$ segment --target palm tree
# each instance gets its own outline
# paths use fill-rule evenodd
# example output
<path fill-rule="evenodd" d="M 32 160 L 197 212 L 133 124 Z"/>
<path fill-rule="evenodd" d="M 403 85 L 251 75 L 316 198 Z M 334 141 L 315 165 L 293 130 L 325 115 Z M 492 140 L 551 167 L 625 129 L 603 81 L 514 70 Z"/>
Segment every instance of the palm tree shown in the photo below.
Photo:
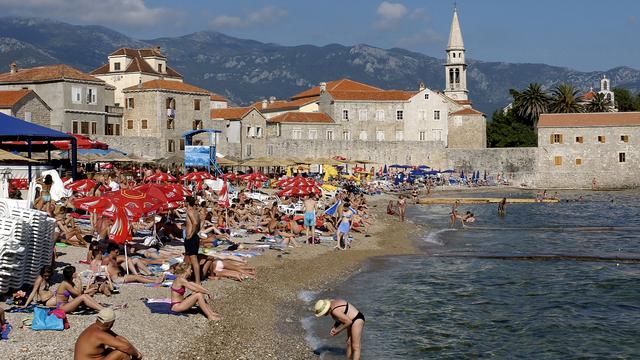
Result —
<path fill-rule="evenodd" d="M 512 92 L 512 95 L 517 94 L 518 99 L 514 104 L 517 114 L 522 117 L 528 120 L 530 124 L 536 125 L 540 114 L 547 112 L 550 101 L 549 97 L 542 89 L 540 84 L 536 83 L 532 83 L 522 92 Z"/>
<path fill-rule="evenodd" d="M 607 112 L 611 111 L 611 102 L 604 94 L 600 93 L 595 93 L 593 99 L 587 104 L 586 108 L 588 112 Z"/>
<path fill-rule="evenodd" d="M 554 113 L 577 113 L 583 111 L 583 106 L 579 102 L 578 91 L 573 86 L 566 84 L 560 84 L 553 89 L 551 99 L 549 106 L 549 110 Z"/>

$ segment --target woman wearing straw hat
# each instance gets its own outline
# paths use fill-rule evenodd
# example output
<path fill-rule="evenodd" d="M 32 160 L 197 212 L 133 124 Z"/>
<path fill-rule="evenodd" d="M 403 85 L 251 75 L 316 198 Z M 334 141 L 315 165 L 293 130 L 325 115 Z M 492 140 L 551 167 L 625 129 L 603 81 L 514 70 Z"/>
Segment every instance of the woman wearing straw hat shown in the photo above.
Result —
<path fill-rule="evenodd" d="M 316 317 L 320 317 L 329 314 L 335 321 L 334 325 L 330 331 L 330 336 L 335 336 L 346 329 L 348 330 L 347 343 L 347 358 L 355 360 L 359 360 L 361 353 L 361 339 L 365 321 L 365 317 L 356 307 L 344 300 L 340 299 L 323 299 L 317 301 L 314 308 Z"/>

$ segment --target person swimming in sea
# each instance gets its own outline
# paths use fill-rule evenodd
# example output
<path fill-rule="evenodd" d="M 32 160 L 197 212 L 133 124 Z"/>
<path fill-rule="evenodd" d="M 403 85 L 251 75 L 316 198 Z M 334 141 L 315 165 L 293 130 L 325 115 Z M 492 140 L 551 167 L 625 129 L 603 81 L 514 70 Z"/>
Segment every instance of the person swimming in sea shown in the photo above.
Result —
<path fill-rule="evenodd" d="M 466 223 L 474 223 L 475 221 L 475 219 L 474 214 L 469 211 L 467 211 L 461 218 L 460 216 L 461 223 L 463 228 L 467 227 Z"/>

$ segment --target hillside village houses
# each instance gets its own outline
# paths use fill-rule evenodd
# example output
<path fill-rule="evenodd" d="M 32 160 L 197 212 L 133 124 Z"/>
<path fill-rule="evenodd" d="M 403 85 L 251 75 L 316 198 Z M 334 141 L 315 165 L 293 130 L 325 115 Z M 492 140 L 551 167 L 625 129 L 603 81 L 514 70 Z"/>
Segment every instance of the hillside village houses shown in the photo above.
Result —
<path fill-rule="evenodd" d="M 122 109 L 114 106 L 114 88 L 103 81 L 67 65 L 50 65 L 21 69 L 15 62 L 11 64 L 9 72 L 0 74 L 0 91 L 7 90 L 32 90 L 47 107 L 51 109 L 48 126 L 56 130 L 78 134 L 93 135 L 119 135 L 122 113 Z M 32 119 L 35 113 L 31 111 L 25 111 L 25 121 L 29 112 Z M 40 118 L 36 121 L 41 123 L 45 121 Z"/>

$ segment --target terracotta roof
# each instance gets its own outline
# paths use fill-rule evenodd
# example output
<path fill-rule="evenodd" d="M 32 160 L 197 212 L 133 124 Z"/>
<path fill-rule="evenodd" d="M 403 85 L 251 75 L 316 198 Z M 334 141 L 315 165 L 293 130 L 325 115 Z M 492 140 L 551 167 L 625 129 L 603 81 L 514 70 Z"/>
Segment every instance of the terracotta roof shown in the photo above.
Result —
<path fill-rule="evenodd" d="M 287 110 L 294 109 L 298 109 L 306 105 L 319 101 L 319 96 L 312 97 L 302 98 L 290 101 L 283 100 L 279 100 L 272 103 L 267 102 L 267 107 L 263 108 L 262 104 L 264 103 L 262 101 L 254 103 L 253 106 L 261 111 L 266 113 L 270 112 L 274 112 Z"/>
<path fill-rule="evenodd" d="M 18 71 L 14 73 L 9 72 L 0 74 L 0 83 L 24 83 L 43 82 L 63 80 L 75 80 L 99 83 L 103 83 L 105 82 L 87 74 L 68 65 L 59 64 L 57 65 L 49 65 L 25 69 L 18 69 Z"/>
<path fill-rule="evenodd" d="M 160 51 L 153 48 L 131 49 L 133 48 L 121 48 L 116 50 L 108 56 L 115 56 L 122 55 L 130 57 L 138 56 L 147 57 L 152 57 L 167 58 Z"/>
<path fill-rule="evenodd" d="M 214 93 L 210 93 L 210 100 L 213 101 L 224 102 L 228 102 L 228 100 L 222 96 Z"/>
<path fill-rule="evenodd" d="M 453 101 L 461 105 L 470 105 L 473 103 L 469 100 L 456 100 L 454 99 Z"/>
<path fill-rule="evenodd" d="M 0 91 L 0 108 L 8 108 L 12 107 L 29 93 L 33 92 L 32 90 L 24 89 L 23 90 L 7 91 Z"/>
<path fill-rule="evenodd" d="M 209 95 L 209 91 L 192 85 L 177 81 L 165 80 L 151 80 L 138 85 L 136 85 L 123 89 L 123 91 L 134 91 L 157 90 L 164 90 L 180 92 L 192 93 L 196 93 Z"/>
<path fill-rule="evenodd" d="M 325 113 L 319 112 L 287 112 L 269 119 L 268 120 L 269 123 L 311 123 L 334 124 L 335 122 L 331 117 Z"/>
<path fill-rule="evenodd" d="M 386 101 L 405 101 L 416 95 L 418 92 L 394 90 L 384 90 L 380 91 L 329 91 L 329 93 L 334 100 L 363 100 Z"/>
<path fill-rule="evenodd" d="M 596 94 L 594 91 L 590 91 L 582 95 L 580 100 L 585 101 L 592 101 Z"/>
<path fill-rule="evenodd" d="M 111 56 L 125 56 L 132 59 L 126 69 L 119 71 L 113 71 L 116 72 L 135 73 L 139 72 L 153 74 L 159 76 L 177 77 L 182 78 L 182 75 L 170 67 L 165 65 L 165 69 L 166 73 L 160 73 L 150 65 L 144 58 L 153 56 L 167 59 L 164 55 L 154 49 L 141 49 L 121 48 L 108 55 Z M 91 74 L 96 75 L 106 74 L 110 73 L 109 68 L 109 62 L 92 71 Z"/>
<path fill-rule="evenodd" d="M 251 107 L 240 107 L 220 109 L 212 109 L 210 113 L 210 118 L 213 119 L 236 120 L 240 120 L 250 112 L 256 108 L 249 106 Z"/>
<path fill-rule="evenodd" d="M 483 113 L 474 109 L 470 108 L 466 108 L 450 113 L 450 115 L 484 115 Z"/>
<path fill-rule="evenodd" d="M 326 87 L 327 91 L 381 91 L 382 89 L 369 85 L 348 79 L 341 79 L 339 80 L 331 81 L 327 83 Z M 319 85 L 309 89 L 295 95 L 291 97 L 291 100 L 295 100 L 301 98 L 319 96 L 320 94 L 320 89 Z"/>
<path fill-rule="evenodd" d="M 606 112 L 602 113 L 581 113 L 559 114 L 541 114 L 539 118 L 538 127 L 595 127 L 618 126 L 640 126 L 640 112 Z"/>

